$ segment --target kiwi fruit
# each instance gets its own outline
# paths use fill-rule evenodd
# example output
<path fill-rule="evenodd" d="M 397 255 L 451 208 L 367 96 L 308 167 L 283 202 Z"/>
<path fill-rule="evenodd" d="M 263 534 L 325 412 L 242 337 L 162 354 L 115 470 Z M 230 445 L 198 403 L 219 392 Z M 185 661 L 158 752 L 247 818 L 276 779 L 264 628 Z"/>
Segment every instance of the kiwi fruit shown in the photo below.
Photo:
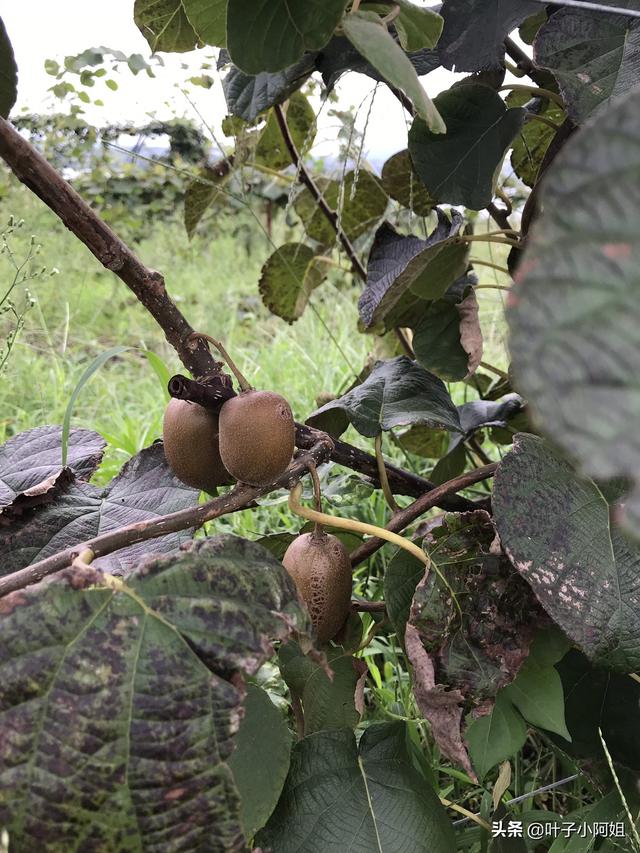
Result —
<path fill-rule="evenodd" d="M 219 420 L 218 415 L 195 403 L 177 399 L 171 399 L 166 408 L 163 421 L 163 438 L 165 457 L 174 475 L 185 484 L 212 493 L 218 486 L 231 483 L 233 479 L 222 462 L 219 446 Z"/>
<path fill-rule="evenodd" d="M 219 419 L 220 437 L 220 454 L 225 467 L 238 481 L 256 486 L 270 485 L 282 475 L 290 463 L 294 449 L 295 430 L 292 412 L 288 402 L 279 394 L 269 391 L 248 390 L 225 402 L 220 411 Z"/>
<path fill-rule="evenodd" d="M 283 565 L 296 584 L 301 597 L 307 606 L 319 643 L 326 643 L 335 637 L 344 624 L 350 612 L 352 585 L 352 570 L 349 554 L 339 539 L 321 530 L 299 535 L 288 548 L 283 558 Z"/>

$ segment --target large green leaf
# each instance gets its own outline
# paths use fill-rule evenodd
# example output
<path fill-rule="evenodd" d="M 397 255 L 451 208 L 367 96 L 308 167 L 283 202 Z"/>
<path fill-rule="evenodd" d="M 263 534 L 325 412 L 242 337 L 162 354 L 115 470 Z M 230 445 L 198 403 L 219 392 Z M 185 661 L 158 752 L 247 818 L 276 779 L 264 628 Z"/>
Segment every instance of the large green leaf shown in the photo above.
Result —
<path fill-rule="evenodd" d="M 197 505 L 199 492 L 181 483 L 170 470 L 166 462 L 161 444 L 154 444 L 129 460 L 120 473 L 107 487 L 100 488 L 78 479 L 72 480 L 53 502 L 9 521 L 6 525 L 0 526 L 0 547 L 3 557 L 0 567 L 0 576 L 10 573 L 98 535 L 130 523 L 147 521 L 159 516 Z M 191 538 L 191 531 L 180 531 L 128 546 L 95 561 L 95 565 L 105 570 L 126 574 L 146 554 L 170 551 Z"/>
<path fill-rule="evenodd" d="M 640 546 L 631 543 L 610 520 L 610 507 L 602 493 L 592 481 L 579 478 L 561 454 L 536 436 L 520 434 L 515 438 L 513 450 L 503 459 L 494 480 L 493 502 L 496 524 L 504 547 L 513 563 L 533 588 L 541 603 L 557 624 L 596 664 L 627 672 L 640 668 Z"/>
<path fill-rule="evenodd" d="M 418 363 L 446 381 L 458 381 L 469 377 L 475 372 L 482 358 L 483 340 L 479 319 L 479 308 L 474 288 L 478 278 L 473 274 L 467 274 L 452 284 L 442 298 L 427 303 L 422 311 L 410 325 L 414 330 L 412 344 Z"/>
<path fill-rule="evenodd" d="M 0 685 L 0 822 L 8 831 L 16 850 L 92 850 L 241 849 L 242 843 L 238 794 L 227 762 L 239 720 L 242 697 L 242 673 L 253 674 L 272 652 L 271 640 L 285 640 L 295 626 L 305 630 L 309 626 L 292 581 L 279 563 L 259 546 L 233 537 L 196 541 L 186 550 L 145 562 L 124 583 L 92 568 L 66 570 L 54 580 L 5 596 L 0 616 L 2 681 Z"/>
<path fill-rule="evenodd" d="M 347 172 L 342 180 L 319 179 L 315 182 L 328 206 L 338 214 L 340 227 L 349 239 L 354 240 L 373 229 L 385 213 L 388 203 L 388 198 L 378 178 L 366 168 Z M 294 205 L 297 212 L 309 237 L 325 246 L 332 246 L 337 241 L 336 230 L 319 208 L 316 200 L 306 187 L 296 198 Z"/>
<path fill-rule="evenodd" d="M 440 11 L 444 19 L 444 29 L 438 47 L 441 60 L 444 67 L 458 71 L 479 71 L 489 67 L 497 67 L 501 65 L 504 55 L 504 39 L 521 23 L 529 16 L 539 11 L 539 4 L 533 0 L 472 0 L 444 0 Z"/>
<path fill-rule="evenodd" d="M 407 148 L 395 154 L 385 162 L 382 168 L 381 177 L 383 187 L 390 197 L 397 201 L 403 206 L 413 210 L 418 216 L 427 216 L 434 207 L 435 203 L 417 176 Z"/>
<path fill-rule="evenodd" d="M 253 684 L 249 684 L 244 702 L 244 714 L 234 741 L 234 750 L 228 761 L 240 799 L 240 817 L 245 836 L 251 838 L 264 826 L 276 806 L 289 770 L 292 737 L 283 714 L 278 710 L 264 690 Z"/>
<path fill-rule="evenodd" d="M 465 736 L 473 764 L 479 779 L 482 780 L 491 769 L 501 762 L 514 756 L 526 742 L 527 728 L 523 718 L 503 694 L 499 694 L 490 714 L 473 721 L 466 730 Z"/>
<path fill-rule="evenodd" d="M 312 414 L 307 422 L 320 428 L 326 420 L 339 415 L 344 432 L 349 421 L 361 435 L 373 438 L 382 431 L 412 424 L 420 424 L 461 432 L 458 413 L 444 384 L 440 379 L 424 370 L 404 355 L 388 361 L 377 362 L 368 378 L 339 399 L 329 402 Z"/>
<path fill-rule="evenodd" d="M 413 765 L 404 723 L 372 724 L 363 734 L 358 745 L 352 731 L 346 730 L 317 733 L 306 738 L 294 747 L 289 776 L 277 808 L 267 826 L 258 836 L 258 843 L 281 853 L 343 853 L 346 849 L 358 853 L 450 853 L 455 847 L 454 834 L 448 819 L 434 791 Z"/>
<path fill-rule="evenodd" d="M 181 0 L 183 8 L 190 23 L 202 43 L 219 47 L 224 47 L 226 43 L 226 28 L 227 0 Z"/>
<path fill-rule="evenodd" d="M 280 71 L 297 62 L 306 50 L 319 50 L 329 41 L 342 17 L 348 0 L 228 0 L 227 21 L 227 36 L 229 54 L 235 65 L 246 73 L 255 75 L 265 71 L 272 72 Z"/>
<path fill-rule="evenodd" d="M 48 502 L 75 477 L 87 482 L 100 465 L 106 445 L 105 441 L 98 433 L 83 429 L 72 429 L 69 435 L 66 467 L 61 465 L 62 449 L 62 428 L 58 426 L 42 426 L 15 435 L 0 447 L 0 514 L 18 514 L 26 508 Z"/>
<path fill-rule="evenodd" d="M 292 641 L 281 647 L 278 655 L 282 676 L 292 693 L 301 703 L 304 715 L 304 734 L 308 735 L 318 731 L 356 727 L 362 717 L 363 707 L 358 708 L 357 693 L 362 693 L 364 678 L 368 670 L 363 661 L 345 653 L 340 647 L 330 647 L 326 654 L 328 667 L 332 674 L 330 678 L 326 666 L 304 653 L 298 644 Z"/>
<path fill-rule="evenodd" d="M 605 109 L 612 99 L 624 94 L 640 82 L 640 19 L 582 9 L 559 9 L 541 28 L 534 43 L 534 56 L 536 64 L 552 71 L 558 82 L 570 115 L 576 121 L 581 122 L 596 110 Z M 637 9 L 637 0 L 604 0 L 604 3 L 624 8 Z"/>
<path fill-rule="evenodd" d="M 412 325 L 428 301 L 442 297 L 453 282 L 464 274 L 468 264 L 469 246 L 467 242 L 456 242 L 454 238 L 461 233 L 464 223 L 462 216 L 454 211 L 450 220 L 442 210 L 436 209 L 437 225 L 425 241 L 415 236 L 403 236 L 387 223 L 383 223 L 376 233 L 367 264 L 367 284 L 359 299 L 358 306 L 361 322 L 367 330 L 387 331 L 399 325 Z"/>
<path fill-rule="evenodd" d="M 640 284 L 640 198 L 635 190 L 640 180 L 640 92 L 635 92 L 579 132 L 566 146 L 549 170 L 541 196 L 543 211 L 535 226 L 507 311 L 515 386 L 528 398 L 539 425 L 578 462 L 583 472 L 601 481 L 622 476 L 635 486 L 625 506 L 630 531 L 640 531 L 640 433 L 636 427 L 640 420 L 640 302 L 637 295 Z"/>
<path fill-rule="evenodd" d="M 330 261 L 325 258 L 317 256 L 309 246 L 299 243 L 288 243 L 281 246 L 271 255 L 262 268 L 259 284 L 259 288 L 263 301 L 271 312 L 291 323 L 298 319 L 302 314 L 312 293 L 325 280 Z"/>
<path fill-rule="evenodd" d="M 302 85 L 314 68 L 314 55 L 305 53 L 300 60 L 281 71 L 273 73 L 263 72 L 254 76 L 246 74 L 233 65 L 223 80 L 223 89 L 229 111 L 232 115 L 239 117 L 248 122 L 254 121 L 258 115 L 273 106 L 283 102 Z"/>
<path fill-rule="evenodd" d="M 200 40 L 186 15 L 182 0 L 135 0 L 134 11 L 134 21 L 147 41 L 153 52 L 159 51 L 174 52 L 188 52 L 200 45 Z"/>
<path fill-rule="evenodd" d="M 0 116 L 6 118 L 9 114 L 17 99 L 18 70 L 16 64 L 12 46 L 2 19 L 0 17 Z"/>
<path fill-rule="evenodd" d="M 447 129 L 438 111 L 426 94 L 421 84 L 415 69 L 406 55 L 376 16 L 369 13 L 348 14 L 343 21 L 343 31 L 361 55 L 378 70 L 385 80 L 406 94 L 413 104 L 417 113 L 434 134 L 443 134 Z"/>
<path fill-rule="evenodd" d="M 479 210 L 487 206 L 493 198 L 495 185 L 505 153 L 523 125 L 526 110 L 519 108 L 508 109 L 498 94 L 491 87 L 476 83 L 455 86 L 437 96 L 434 102 L 447 126 L 446 134 L 433 133 L 420 117 L 415 119 L 409 132 L 409 149 L 416 171 L 430 194 L 436 201 L 463 205 L 473 210 Z"/>

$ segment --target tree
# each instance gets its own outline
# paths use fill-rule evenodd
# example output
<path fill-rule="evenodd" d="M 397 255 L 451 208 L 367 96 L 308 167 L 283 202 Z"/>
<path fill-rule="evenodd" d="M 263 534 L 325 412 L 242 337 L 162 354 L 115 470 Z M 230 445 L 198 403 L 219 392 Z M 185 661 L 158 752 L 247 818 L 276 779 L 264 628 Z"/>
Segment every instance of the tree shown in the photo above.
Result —
<path fill-rule="evenodd" d="M 529 729 L 542 733 L 601 793 L 576 819 L 627 828 L 615 845 L 633 850 L 638 744 L 640 450 L 634 425 L 640 417 L 637 223 L 640 212 L 640 81 L 635 47 L 640 18 L 629 1 L 609 8 L 446 0 L 438 12 L 402 0 L 392 3 L 215 0 L 136 0 L 134 18 L 153 51 L 187 51 L 203 44 L 218 47 L 236 149 L 194 177 L 184 200 L 187 231 L 206 226 L 205 214 L 234 196 L 234 179 L 246 169 L 292 176 L 298 188 L 293 203 L 307 236 L 278 247 L 264 265 L 258 288 L 270 311 L 293 323 L 341 259 L 359 286 L 360 329 L 384 342 L 387 357 L 366 365 L 354 386 L 289 427 L 298 452 L 277 475 L 250 477 L 201 504 L 198 489 L 175 477 L 158 442 L 144 450 L 103 490 L 88 482 L 103 457 L 104 440 L 91 430 L 42 427 L 14 436 L 0 450 L 0 534 L 4 557 L 0 580 L 1 668 L 0 817 L 16 850 L 242 850 L 251 844 L 280 853 L 342 850 L 441 851 L 487 847 L 489 802 L 471 831 L 453 829 L 423 756 L 425 741 L 481 788 L 488 774 L 523 748 Z M 222 436 L 227 413 L 256 398 L 211 330 L 195 331 L 172 299 L 161 274 L 148 268 L 16 129 L 1 118 L 0 153 L 11 169 L 130 290 L 155 319 L 190 374 L 170 379 L 169 394 L 194 406 Z M 323 526 L 341 536 L 355 568 L 389 543 L 396 545 L 374 601 L 354 596 L 340 632 L 327 644 L 316 640 L 317 608 L 338 606 L 320 579 L 298 588 L 281 563 L 287 542 L 195 534 L 207 521 L 249 507 L 277 489 L 290 489 L 289 506 L 321 540 Z M 359 160 L 339 180 L 313 172 L 309 157 L 316 121 L 303 87 L 318 72 L 328 90 L 350 70 L 387 84 L 411 118 L 407 148 L 385 162 L 380 178 Z M 411 668 L 411 694 L 428 736 L 402 719 L 368 723 L 359 740 L 354 733 L 365 713 L 363 651 L 379 636 L 394 635 Z M 477 297 L 478 245 L 488 241 L 508 248 L 508 311 L 512 364 L 508 374 L 484 363 Z M 384 529 L 323 513 L 319 467 L 330 461 L 357 473 L 388 500 L 390 517 Z M 289 697 L 296 738 L 263 689 L 248 680 L 274 655 Z M 256 412 L 234 421 L 233 436 L 246 458 L 281 428 L 272 410 L 255 443 Z M 17 71 L 4 26 L 0 30 L 0 110 L 6 118 L 15 100 Z M 493 787 L 494 850 L 503 849 L 500 828 L 509 817 L 509 766 L 503 764 Z M 419 77 L 440 66 L 470 73 L 431 102 Z M 503 160 L 510 150 L 513 169 L 530 191 L 520 215 L 500 185 Z M 388 463 L 383 456 L 384 435 L 395 436 L 431 479 Z M 372 454 L 340 439 L 349 426 L 371 443 Z M 474 389 L 476 398 L 457 406 L 451 397 L 457 382 Z M 302 503 L 300 481 L 310 474 L 316 509 Z M 510 37 L 515 27 L 533 46 L 533 60 Z M 402 534 L 435 507 L 441 509 L 409 537 Z M 234 472 L 223 438 L 221 462 Z M 272 396 L 282 421 L 288 404 Z M 528 82 L 505 83 L 506 70 Z M 471 489 L 492 479 L 491 493 Z"/>

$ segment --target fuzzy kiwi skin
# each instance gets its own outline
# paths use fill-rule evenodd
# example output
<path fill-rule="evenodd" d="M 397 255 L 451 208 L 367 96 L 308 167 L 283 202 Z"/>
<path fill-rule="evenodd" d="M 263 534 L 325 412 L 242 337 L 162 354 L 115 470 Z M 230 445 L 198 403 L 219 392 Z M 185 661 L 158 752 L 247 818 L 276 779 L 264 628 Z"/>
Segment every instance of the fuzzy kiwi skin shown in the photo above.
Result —
<path fill-rule="evenodd" d="M 218 415 L 208 411 L 200 405 L 183 400 L 171 399 L 166 408 L 163 421 L 163 439 L 165 456 L 169 465 L 175 476 L 185 484 L 212 493 L 218 486 L 232 483 L 233 479 L 225 467 L 220 456 Z"/>
<path fill-rule="evenodd" d="M 238 481 L 257 486 L 270 485 L 282 475 L 290 463 L 294 449 L 295 429 L 293 417 L 289 404 L 281 395 L 270 391 L 245 391 L 224 403 L 219 416 L 220 440 L 220 454 L 225 467 Z"/>
<path fill-rule="evenodd" d="M 352 585 L 352 570 L 349 555 L 342 543 L 334 535 L 313 532 L 299 535 L 288 548 L 283 558 L 283 565 L 296 584 L 301 597 L 307 606 L 319 643 L 326 643 L 335 637 L 342 627 L 350 612 Z"/>

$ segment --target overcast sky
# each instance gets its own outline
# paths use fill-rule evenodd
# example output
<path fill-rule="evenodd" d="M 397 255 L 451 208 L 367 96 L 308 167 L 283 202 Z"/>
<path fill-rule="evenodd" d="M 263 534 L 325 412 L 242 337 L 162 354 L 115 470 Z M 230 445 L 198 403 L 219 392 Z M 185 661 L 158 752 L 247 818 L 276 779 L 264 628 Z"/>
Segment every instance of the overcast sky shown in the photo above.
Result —
<path fill-rule="evenodd" d="M 76 54 L 89 47 L 105 46 L 150 57 L 149 47 L 133 22 L 133 0 L 110 0 L 105 4 L 86 0 L 0 0 L 0 11 L 14 48 L 19 70 L 19 97 L 15 110 L 41 111 L 52 110 L 54 103 L 46 92 L 55 80 L 44 71 L 44 59 L 49 58 L 60 61 L 65 55 Z M 149 114 L 163 119 L 174 114 L 189 116 L 200 125 L 202 121 L 176 85 L 199 71 L 203 58 L 211 54 L 211 48 L 186 54 L 163 54 L 166 68 L 157 70 L 157 79 L 151 81 L 144 72 L 135 77 L 126 70 L 116 77 L 120 89 L 113 93 L 100 82 L 91 91 L 92 97 L 100 97 L 106 103 L 103 108 L 87 107 L 87 118 L 95 122 L 124 121 L 144 122 Z M 378 86 L 371 112 L 369 106 L 376 83 L 363 75 L 350 74 L 338 85 L 342 103 L 360 106 L 358 125 L 362 127 L 369 113 L 366 147 L 369 156 L 378 161 L 406 146 L 405 112 L 384 86 Z M 197 110 L 218 135 L 226 110 L 219 80 L 211 90 L 192 89 Z M 336 151 L 335 131 L 330 118 L 320 115 L 318 143 L 314 149 L 316 156 L 329 156 Z M 430 97 L 449 87 L 456 75 L 439 69 L 422 79 Z M 186 62 L 191 70 L 186 71 L 179 66 Z M 215 70 L 206 72 L 217 77 Z"/>

